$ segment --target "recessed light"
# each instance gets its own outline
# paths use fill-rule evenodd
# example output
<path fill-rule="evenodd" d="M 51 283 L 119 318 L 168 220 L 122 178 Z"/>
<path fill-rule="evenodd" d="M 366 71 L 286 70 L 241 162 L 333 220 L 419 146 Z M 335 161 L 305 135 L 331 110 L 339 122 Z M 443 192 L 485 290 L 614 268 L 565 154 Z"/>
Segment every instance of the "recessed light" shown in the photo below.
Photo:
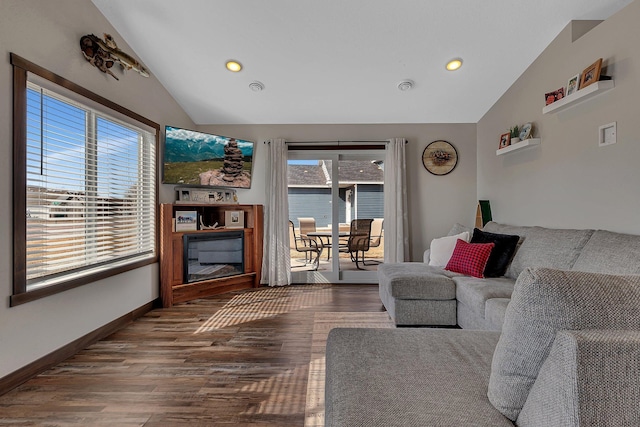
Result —
<path fill-rule="evenodd" d="M 454 71 L 458 69 L 462 66 L 462 59 L 458 58 L 457 58 L 450 61 L 446 64 L 446 69 L 449 71 Z"/>
<path fill-rule="evenodd" d="M 242 70 L 242 66 L 239 62 L 231 60 L 226 62 L 226 68 L 230 71 L 234 72 L 238 72 Z"/>

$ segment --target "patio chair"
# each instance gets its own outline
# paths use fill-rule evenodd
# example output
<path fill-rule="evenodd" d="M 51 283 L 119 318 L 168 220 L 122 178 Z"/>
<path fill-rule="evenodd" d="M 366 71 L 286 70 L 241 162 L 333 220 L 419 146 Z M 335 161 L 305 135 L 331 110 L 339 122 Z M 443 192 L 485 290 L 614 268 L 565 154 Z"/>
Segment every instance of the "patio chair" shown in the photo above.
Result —
<path fill-rule="evenodd" d="M 317 270 L 319 266 L 319 261 L 322 249 L 320 248 L 315 240 L 306 237 L 296 236 L 295 227 L 292 221 L 289 221 L 289 226 L 290 248 L 299 252 L 304 253 L 305 257 L 305 267 L 309 263 L 315 264 L 313 270 Z M 314 259 L 314 253 L 315 255 L 315 262 Z"/>
<path fill-rule="evenodd" d="M 381 246 L 383 231 L 383 226 L 384 218 L 376 218 L 372 220 L 371 228 L 371 232 L 369 245 L 369 249 Z M 380 264 L 380 261 L 374 260 L 370 260 L 368 264 L 364 261 L 364 256 L 362 261 L 364 265 L 370 265 Z"/>
<path fill-rule="evenodd" d="M 316 222 L 315 218 L 311 217 L 299 217 L 298 219 L 299 225 L 299 229 L 300 237 L 307 238 L 307 233 L 314 232 L 316 231 Z"/>
<path fill-rule="evenodd" d="M 317 239 L 308 237 L 307 234 L 316 231 L 316 223 L 315 218 L 311 217 L 298 217 L 299 227 L 299 237 L 305 239 L 309 239 L 314 240 L 317 244 Z M 306 262 L 306 257 L 305 260 Z"/>
<path fill-rule="evenodd" d="M 351 260 L 356 263 L 356 268 L 360 270 L 365 270 L 359 266 L 359 253 L 361 253 L 363 265 L 364 263 L 364 253 L 370 248 L 371 230 L 373 219 L 354 219 L 351 223 L 348 242 L 346 247 L 338 249 L 341 252 L 347 252 L 351 255 Z"/>
<path fill-rule="evenodd" d="M 382 238 L 383 226 L 383 222 L 384 222 L 383 218 L 376 218 L 372 220 L 371 228 L 370 247 L 376 247 L 380 246 Z"/>

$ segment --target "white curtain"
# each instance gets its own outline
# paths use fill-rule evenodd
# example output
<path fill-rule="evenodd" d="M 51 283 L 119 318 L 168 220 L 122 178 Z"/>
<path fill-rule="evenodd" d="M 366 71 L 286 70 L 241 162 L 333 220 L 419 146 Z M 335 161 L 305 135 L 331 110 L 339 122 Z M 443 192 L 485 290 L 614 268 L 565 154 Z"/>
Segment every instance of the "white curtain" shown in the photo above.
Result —
<path fill-rule="evenodd" d="M 391 138 L 386 146 L 384 168 L 384 216 L 385 220 L 384 231 L 384 260 L 388 263 L 410 261 L 409 246 L 407 202 L 405 145 L 407 141 L 403 138 Z"/>
<path fill-rule="evenodd" d="M 261 283 L 270 286 L 283 286 L 291 284 L 289 240 L 287 162 L 288 156 L 286 142 L 282 139 L 273 139 L 267 144 L 268 156 L 268 173 L 266 186 L 267 194 L 265 213 L 264 253 L 263 257 Z"/>

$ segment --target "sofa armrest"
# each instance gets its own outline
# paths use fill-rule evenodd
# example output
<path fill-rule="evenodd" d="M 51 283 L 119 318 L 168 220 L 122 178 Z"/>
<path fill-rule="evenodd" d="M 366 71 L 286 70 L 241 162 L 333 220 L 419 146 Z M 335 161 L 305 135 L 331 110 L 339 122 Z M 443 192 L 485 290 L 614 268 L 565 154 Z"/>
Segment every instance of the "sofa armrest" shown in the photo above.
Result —
<path fill-rule="evenodd" d="M 640 425 L 640 346 L 640 330 L 583 330 L 581 331 L 562 331 L 558 332 L 549 354 L 542 367 L 517 420 L 517 426 L 635 426 Z"/>
<path fill-rule="evenodd" d="M 424 263 L 428 264 L 430 260 L 430 249 L 428 249 L 424 251 L 423 258 Z"/>

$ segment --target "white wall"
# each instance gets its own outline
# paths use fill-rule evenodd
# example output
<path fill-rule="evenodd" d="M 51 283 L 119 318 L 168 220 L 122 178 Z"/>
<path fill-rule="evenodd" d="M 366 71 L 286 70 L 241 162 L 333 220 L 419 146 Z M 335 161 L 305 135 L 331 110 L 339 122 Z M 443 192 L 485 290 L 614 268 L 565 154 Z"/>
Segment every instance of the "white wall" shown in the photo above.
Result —
<path fill-rule="evenodd" d="M 123 315 L 157 298 L 159 293 L 158 264 L 152 265 L 49 297 L 10 308 L 9 299 L 12 292 L 12 116 L 12 69 L 9 59 L 10 51 L 162 125 L 166 123 L 193 128 L 194 124 L 154 77 L 145 78 L 134 72 L 123 74 L 117 70 L 120 81 L 100 72 L 85 60 L 79 49 L 79 40 L 82 35 L 93 33 L 101 37 L 103 32 L 112 33 L 122 51 L 134 53 L 89 0 L 1 0 L 0 5 L 0 106 L 0 193 L 4 202 L 0 206 L 0 275 L 0 378 Z"/>
<path fill-rule="evenodd" d="M 567 26 L 551 44 L 478 123 L 478 198 L 491 200 L 494 219 L 500 222 L 523 225 L 538 225 L 554 227 L 597 228 L 640 234 L 640 166 L 640 134 L 638 130 L 638 107 L 640 96 L 640 25 L 640 1 L 635 1 L 572 43 L 572 25 Z M 568 79 L 594 62 L 599 57 L 604 58 L 605 72 L 615 79 L 615 89 L 563 112 L 543 115 L 544 94 L 566 85 Z M 535 135 L 543 139 L 540 146 L 496 157 L 499 136 L 510 126 L 529 121 L 535 122 Z M 598 127 L 616 121 L 618 144 L 598 148 Z"/>
<path fill-rule="evenodd" d="M 408 138 L 407 153 L 408 202 L 411 236 L 411 260 L 421 261 L 424 249 L 428 248 L 431 239 L 445 235 L 456 221 L 472 227 L 475 218 L 476 198 L 476 124 L 399 124 L 361 125 L 253 125 L 199 126 L 199 130 L 256 141 L 257 148 L 255 155 L 254 176 L 251 189 L 238 191 L 240 202 L 264 204 L 266 200 L 265 189 L 267 167 L 266 162 L 266 150 L 262 141 L 280 137 L 290 141 L 383 140 L 394 137 Z M 433 176 L 422 167 L 422 153 L 428 144 L 437 139 L 447 140 L 455 146 L 459 154 L 459 163 L 451 173 L 445 176 Z"/>

